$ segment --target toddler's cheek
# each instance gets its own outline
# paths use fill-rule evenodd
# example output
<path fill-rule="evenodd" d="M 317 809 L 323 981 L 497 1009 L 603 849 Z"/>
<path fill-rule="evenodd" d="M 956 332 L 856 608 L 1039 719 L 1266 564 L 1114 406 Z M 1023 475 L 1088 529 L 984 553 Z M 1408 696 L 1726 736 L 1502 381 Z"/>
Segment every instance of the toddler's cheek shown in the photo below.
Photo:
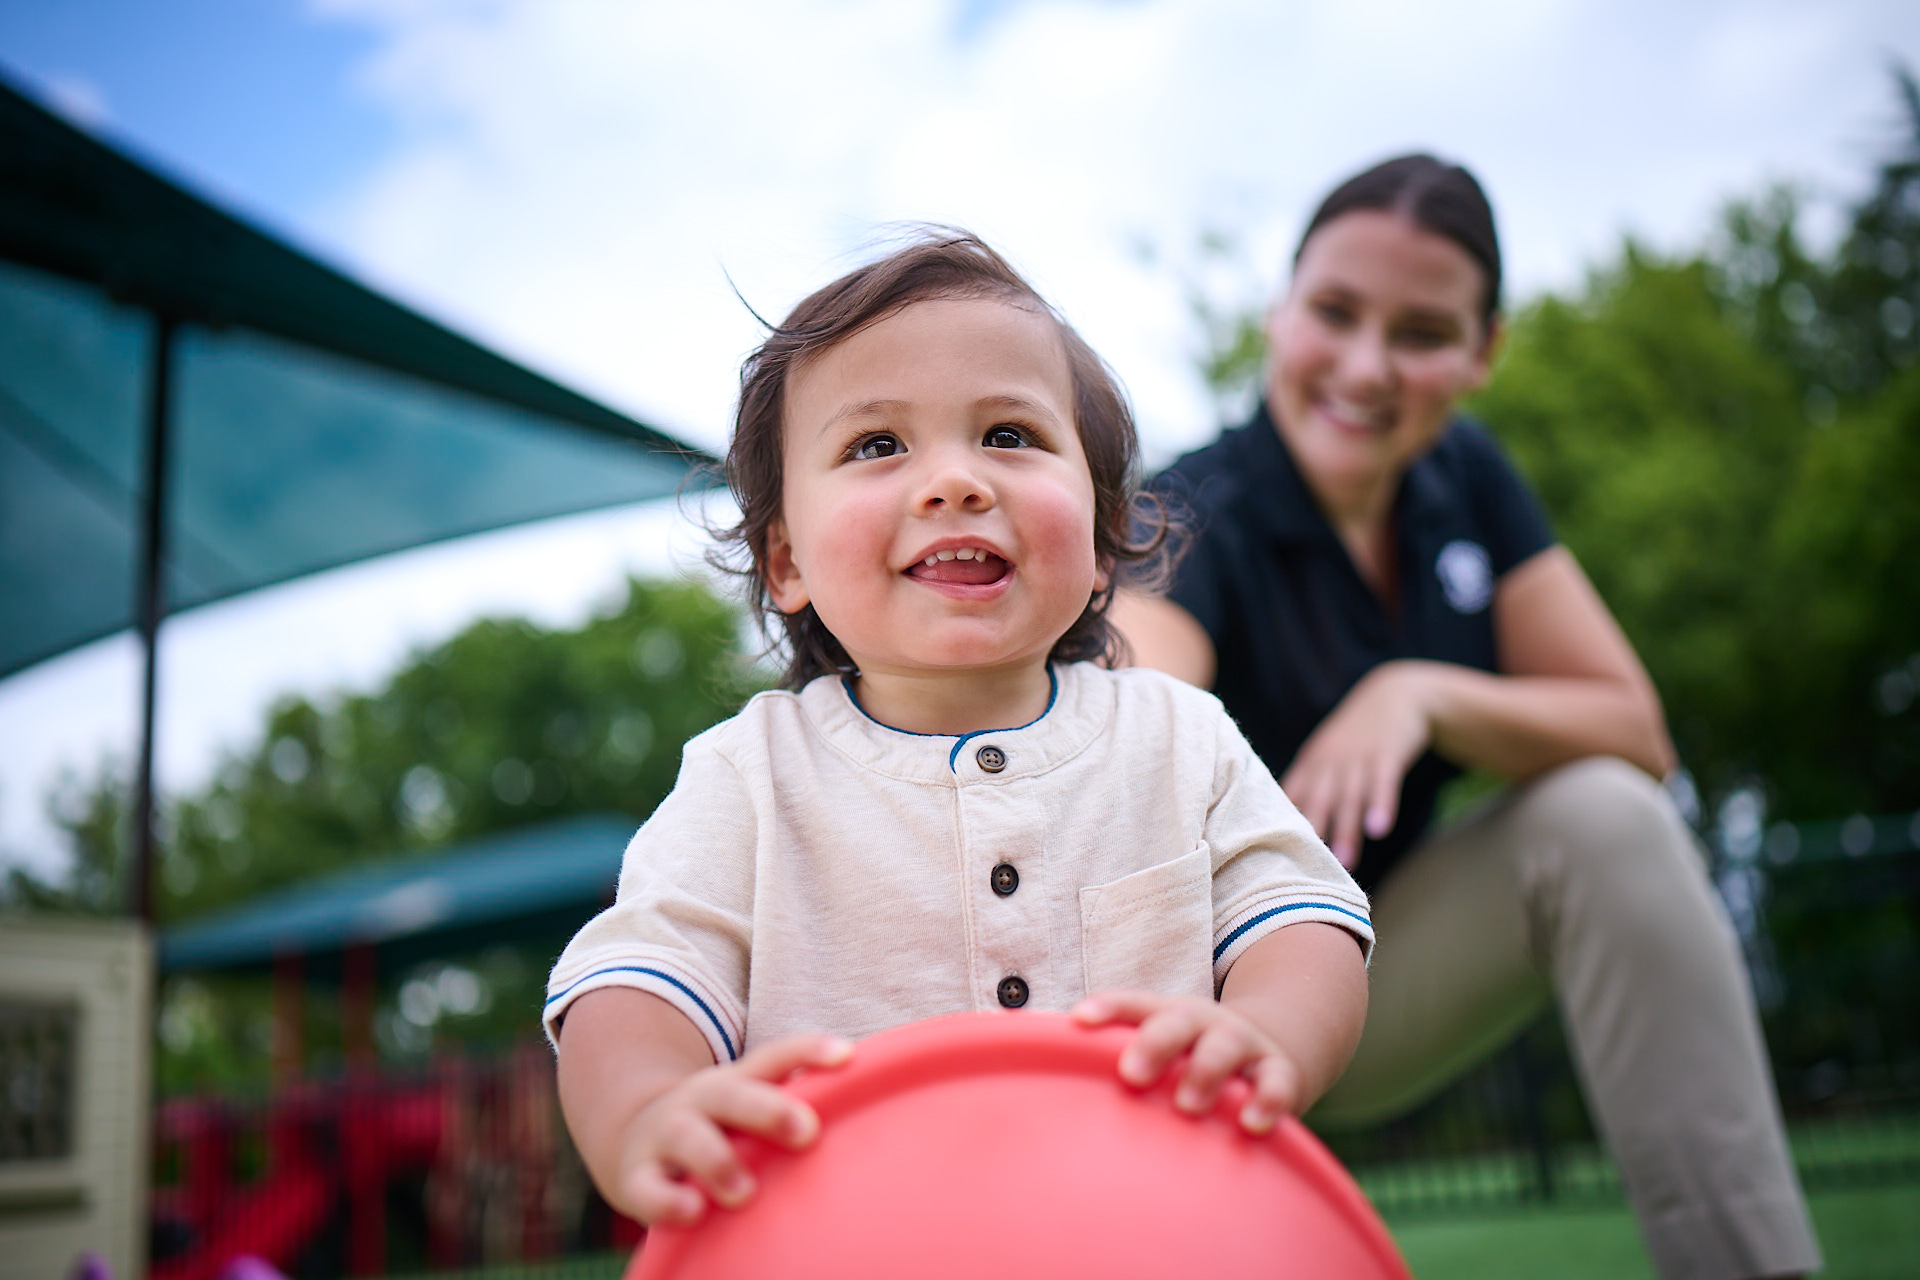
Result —
<path fill-rule="evenodd" d="M 1058 501 L 1035 505 L 1026 522 L 1024 531 L 1029 567 L 1044 570 L 1048 577 L 1059 582 L 1062 589 L 1084 583 L 1089 594 L 1094 589 L 1097 570 L 1091 507 L 1068 501 L 1068 495 L 1061 494 Z"/>

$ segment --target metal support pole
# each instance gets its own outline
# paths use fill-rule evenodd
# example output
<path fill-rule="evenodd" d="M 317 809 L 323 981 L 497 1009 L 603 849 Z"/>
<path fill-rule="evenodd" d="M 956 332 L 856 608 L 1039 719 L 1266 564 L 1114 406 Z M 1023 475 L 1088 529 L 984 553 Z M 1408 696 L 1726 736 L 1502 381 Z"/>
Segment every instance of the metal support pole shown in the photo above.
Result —
<path fill-rule="evenodd" d="M 1522 1097 L 1522 1117 L 1527 1144 L 1533 1156 L 1534 1170 L 1533 1195 L 1543 1203 L 1553 1203 L 1557 1196 L 1553 1147 L 1549 1135 L 1543 1106 L 1545 1088 L 1544 1071 L 1531 1041 L 1536 1029 L 1530 1028 L 1515 1041 L 1514 1050 Z"/>
<path fill-rule="evenodd" d="M 165 611 L 164 586 L 171 414 L 170 407 L 176 321 L 165 313 L 157 313 L 150 361 L 143 533 L 137 570 L 135 619 L 142 639 L 144 661 L 141 742 L 132 818 L 133 853 L 129 888 L 130 910 L 135 917 L 152 925 L 155 919 L 154 749 L 159 627 Z"/>

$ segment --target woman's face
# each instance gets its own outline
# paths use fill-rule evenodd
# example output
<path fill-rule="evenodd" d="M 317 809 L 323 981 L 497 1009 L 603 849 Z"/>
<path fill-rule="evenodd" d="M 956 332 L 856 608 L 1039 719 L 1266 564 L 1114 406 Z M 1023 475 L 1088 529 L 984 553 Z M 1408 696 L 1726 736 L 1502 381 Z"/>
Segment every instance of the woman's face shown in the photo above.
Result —
<path fill-rule="evenodd" d="M 1479 265 L 1459 245 L 1397 213 L 1359 210 L 1340 215 L 1311 234 L 1298 260 L 1290 287 L 1267 316 L 1270 356 L 1267 391 L 1279 430 L 1299 466 L 1320 491 L 1393 479 L 1436 441 L 1458 398 L 1482 385 L 1488 374 L 1495 336 L 1480 319 L 1486 279 Z"/>

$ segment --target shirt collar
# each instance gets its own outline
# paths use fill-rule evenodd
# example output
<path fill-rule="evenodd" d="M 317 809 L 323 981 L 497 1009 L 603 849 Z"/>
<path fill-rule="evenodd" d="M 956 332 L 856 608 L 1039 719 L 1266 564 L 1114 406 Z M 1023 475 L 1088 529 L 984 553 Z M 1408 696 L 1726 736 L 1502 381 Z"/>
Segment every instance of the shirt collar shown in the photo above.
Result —
<path fill-rule="evenodd" d="M 950 786 L 974 783 L 1004 783 L 1044 773 L 1080 753 L 1105 730 L 1113 715 L 1114 697 L 1109 674 L 1085 663 L 1054 664 L 1048 669 L 1053 683 L 1051 703 L 1039 718 L 1023 726 L 958 735 L 919 734 L 892 728 L 867 716 L 840 675 L 822 676 L 809 683 L 799 695 L 807 717 L 833 747 L 863 766 L 892 778 Z M 997 747 L 1004 762 L 999 772 L 986 770 L 978 761 L 982 747 Z"/>

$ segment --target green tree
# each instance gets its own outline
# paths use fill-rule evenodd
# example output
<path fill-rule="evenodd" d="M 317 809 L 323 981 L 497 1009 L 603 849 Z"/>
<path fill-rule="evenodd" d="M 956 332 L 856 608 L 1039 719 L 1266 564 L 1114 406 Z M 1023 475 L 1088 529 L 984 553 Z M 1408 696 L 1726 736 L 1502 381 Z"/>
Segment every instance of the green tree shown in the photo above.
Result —
<path fill-rule="evenodd" d="M 1894 68 L 1898 116 L 1892 131 L 1893 144 L 1879 166 L 1870 192 L 1851 209 L 1847 229 L 1837 250 L 1827 258 L 1808 253 L 1797 233 L 1801 202 L 1790 188 L 1776 189 L 1760 200 L 1736 205 L 1725 218 L 1721 240 L 1711 256 L 1719 291 L 1731 313 L 1758 345 L 1792 370 L 1817 418 L 1828 419 L 1838 402 L 1866 398 L 1913 363 L 1920 350 L 1920 88 L 1908 68 Z"/>
<path fill-rule="evenodd" d="M 1920 548 L 1920 367 L 1910 365 L 1867 400 L 1843 408 L 1830 426 L 1813 431 L 1782 494 L 1766 546 L 1769 562 L 1780 567 L 1765 618 L 1754 619 L 1768 639 L 1755 734 L 1768 744 L 1766 774 L 1779 811 L 1799 818 L 1920 808 Z"/>

